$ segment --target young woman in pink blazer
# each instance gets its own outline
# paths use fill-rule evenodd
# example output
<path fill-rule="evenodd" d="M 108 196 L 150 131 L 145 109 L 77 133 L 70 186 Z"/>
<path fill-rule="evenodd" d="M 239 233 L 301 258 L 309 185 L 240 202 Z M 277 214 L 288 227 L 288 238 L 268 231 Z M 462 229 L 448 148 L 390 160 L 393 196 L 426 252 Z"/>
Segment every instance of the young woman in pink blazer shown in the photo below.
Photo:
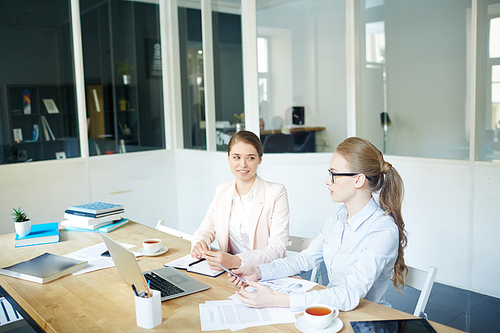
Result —
<path fill-rule="evenodd" d="M 196 258 L 205 258 L 212 269 L 221 270 L 219 264 L 227 268 L 237 268 L 241 266 L 268 263 L 276 259 L 285 257 L 288 240 L 289 218 L 289 209 L 286 189 L 283 185 L 262 180 L 256 173 L 258 165 L 262 162 L 263 149 L 261 141 L 254 133 L 247 131 L 241 131 L 233 135 L 228 145 L 228 162 L 235 179 L 219 185 L 205 217 L 193 238 L 191 255 Z M 221 251 L 211 251 L 209 245 L 217 238 Z"/>

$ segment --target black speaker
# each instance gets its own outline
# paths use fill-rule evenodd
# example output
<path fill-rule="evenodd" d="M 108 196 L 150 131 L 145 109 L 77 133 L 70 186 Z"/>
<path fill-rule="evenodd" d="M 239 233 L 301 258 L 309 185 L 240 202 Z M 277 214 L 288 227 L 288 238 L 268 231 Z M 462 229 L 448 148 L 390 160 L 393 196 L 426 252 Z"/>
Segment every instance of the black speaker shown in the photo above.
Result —
<path fill-rule="evenodd" d="M 304 107 L 302 106 L 295 106 L 293 107 L 292 116 L 292 123 L 295 125 L 304 125 Z"/>

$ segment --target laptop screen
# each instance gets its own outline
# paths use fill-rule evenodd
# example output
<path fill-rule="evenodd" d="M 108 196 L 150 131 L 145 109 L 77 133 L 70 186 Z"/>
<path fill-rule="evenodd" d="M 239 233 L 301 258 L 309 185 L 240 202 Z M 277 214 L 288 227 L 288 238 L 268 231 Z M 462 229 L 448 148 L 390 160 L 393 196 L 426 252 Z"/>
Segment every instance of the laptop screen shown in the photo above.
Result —
<path fill-rule="evenodd" d="M 115 265 L 120 275 L 126 283 L 130 285 L 134 285 L 138 290 L 142 290 L 145 282 L 144 277 L 135 257 L 133 253 L 122 246 L 107 236 L 103 234 L 101 234 L 104 241 L 111 255 Z"/>

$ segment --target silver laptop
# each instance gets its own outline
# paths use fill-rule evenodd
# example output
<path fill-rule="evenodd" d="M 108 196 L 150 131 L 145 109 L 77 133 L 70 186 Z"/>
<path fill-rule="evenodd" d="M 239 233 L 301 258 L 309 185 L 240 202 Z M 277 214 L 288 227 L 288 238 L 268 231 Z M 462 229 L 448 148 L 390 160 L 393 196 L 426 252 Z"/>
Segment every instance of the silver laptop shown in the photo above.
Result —
<path fill-rule="evenodd" d="M 209 286 L 171 267 L 165 267 L 143 273 L 141 270 L 133 253 L 104 234 L 101 234 L 103 239 L 110 254 L 121 277 L 130 285 L 134 285 L 139 293 L 142 291 L 147 279 L 152 281 L 151 289 L 159 290 L 156 280 L 161 280 L 158 282 L 166 286 L 165 290 L 160 290 L 162 294 L 161 300 L 163 301 L 179 297 L 209 289 Z"/>

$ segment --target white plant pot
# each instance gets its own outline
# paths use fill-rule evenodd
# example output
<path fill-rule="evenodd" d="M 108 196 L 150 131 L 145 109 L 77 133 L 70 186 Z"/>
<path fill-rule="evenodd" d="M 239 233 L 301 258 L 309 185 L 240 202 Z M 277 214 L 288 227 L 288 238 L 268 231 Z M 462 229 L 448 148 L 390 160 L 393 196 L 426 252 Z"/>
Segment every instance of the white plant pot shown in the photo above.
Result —
<path fill-rule="evenodd" d="M 131 82 L 131 75 L 123 75 L 124 86 L 125 85 L 129 85 Z"/>
<path fill-rule="evenodd" d="M 243 123 L 236 123 L 236 132 L 238 132 L 242 130 L 245 130 L 245 124 Z"/>
<path fill-rule="evenodd" d="M 31 220 L 27 220 L 29 221 L 19 222 L 14 222 L 15 226 L 15 230 L 19 237 L 23 237 L 29 234 L 31 230 Z"/>

